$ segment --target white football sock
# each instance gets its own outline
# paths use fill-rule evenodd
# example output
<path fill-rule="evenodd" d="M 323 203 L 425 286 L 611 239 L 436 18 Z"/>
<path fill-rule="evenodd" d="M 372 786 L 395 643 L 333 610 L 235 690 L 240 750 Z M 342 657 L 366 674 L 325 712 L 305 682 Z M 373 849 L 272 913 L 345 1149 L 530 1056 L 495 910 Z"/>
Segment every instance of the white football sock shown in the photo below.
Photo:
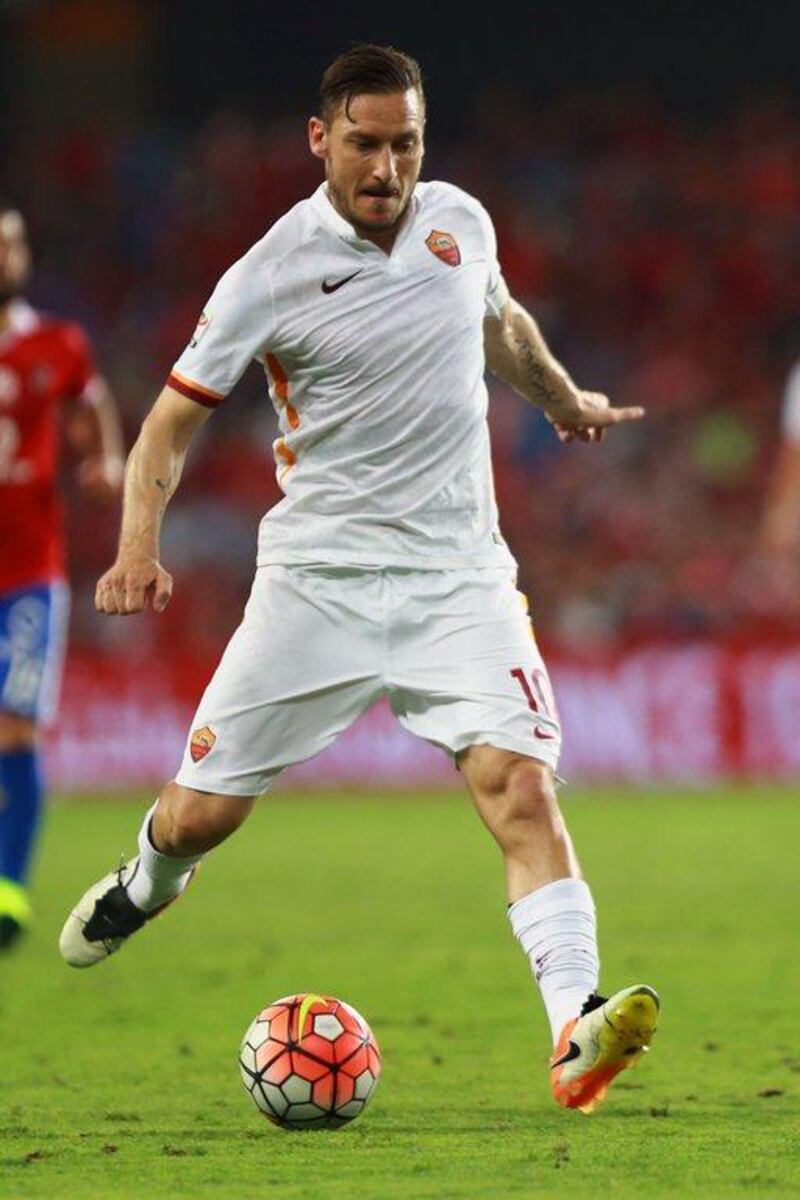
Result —
<path fill-rule="evenodd" d="M 161 853 L 154 848 L 150 836 L 150 824 L 156 808 L 155 803 L 145 816 L 138 838 L 139 852 L 139 863 L 130 882 L 127 886 L 128 895 L 133 904 L 144 912 L 150 912 L 172 899 L 183 891 L 189 880 L 192 870 L 205 855 L 199 854 L 184 858 L 176 858 Z"/>
<path fill-rule="evenodd" d="M 589 887 L 583 880 L 568 878 L 550 883 L 525 896 L 510 906 L 508 914 L 512 929 L 528 958 L 539 987 L 549 1020 L 555 1046 L 565 1022 L 579 1015 L 584 999 L 596 990 L 599 973 L 595 908 Z"/>

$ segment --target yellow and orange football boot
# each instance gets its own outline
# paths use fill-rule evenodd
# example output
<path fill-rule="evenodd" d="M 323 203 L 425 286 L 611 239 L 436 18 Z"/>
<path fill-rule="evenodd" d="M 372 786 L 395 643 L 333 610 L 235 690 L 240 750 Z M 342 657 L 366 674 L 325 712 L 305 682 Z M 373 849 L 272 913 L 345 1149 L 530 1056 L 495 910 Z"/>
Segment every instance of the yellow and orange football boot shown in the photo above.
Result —
<path fill-rule="evenodd" d="M 657 993 L 647 985 L 636 985 L 618 992 L 608 999 L 592 994 L 584 1004 L 580 1015 L 564 1026 L 551 1061 L 551 1085 L 555 1101 L 565 1107 L 579 1109 L 588 1115 L 603 1098 L 611 1082 L 623 1070 L 635 1064 L 649 1048 L 658 1020 L 660 1002 Z"/>

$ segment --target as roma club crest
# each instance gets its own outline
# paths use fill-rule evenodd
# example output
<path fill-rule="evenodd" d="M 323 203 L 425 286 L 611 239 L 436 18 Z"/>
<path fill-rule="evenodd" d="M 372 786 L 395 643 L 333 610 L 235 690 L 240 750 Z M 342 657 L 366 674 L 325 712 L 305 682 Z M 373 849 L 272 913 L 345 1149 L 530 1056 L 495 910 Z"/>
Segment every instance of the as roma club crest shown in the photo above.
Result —
<path fill-rule="evenodd" d="M 426 244 L 429 250 L 439 259 L 452 267 L 460 266 L 461 258 L 459 246 L 454 236 L 444 231 L 433 230 L 426 239 Z"/>
<path fill-rule="evenodd" d="M 208 727 L 204 727 L 192 732 L 190 747 L 190 754 L 193 761 L 198 762 L 204 758 L 212 749 L 216 741 L 216 734 Z"/>

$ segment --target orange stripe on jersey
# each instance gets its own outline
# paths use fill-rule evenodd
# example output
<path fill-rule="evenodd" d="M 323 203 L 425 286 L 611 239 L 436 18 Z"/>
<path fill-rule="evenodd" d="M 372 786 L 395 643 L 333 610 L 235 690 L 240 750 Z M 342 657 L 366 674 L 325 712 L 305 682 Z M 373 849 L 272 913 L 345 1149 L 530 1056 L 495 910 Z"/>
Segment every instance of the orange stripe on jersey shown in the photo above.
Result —
<path fill-rule="evenodd" d="M 289 466 L 295 465 L 296 461 L 296 457 L 291 449 L 287 445 L 284 439 L 282 438 L 276 441 L 274 445 L 275 454 L 279 457 Z"/>
<path fill-rule="evenodd" d="M 276 396 L 281 401 L 285 403 L 288 399 L 288 378 L 282 366 L 277 358 L 272 354 L 267 354 L 266 358 L 266 362 L 274 380 Z"/>
<path fill-rule="evenodd" d="M 297 411 L 289 402 L 289 384 L 288 377 L 281 363 L 274 354 L 267 354 L 266 363 L 273 378 L 276 397 L 283 405 L 291 429 L 297 429 L 301 423 Z"/>
<path fill-rule="evenodd" d="M 168 385 L 189 398 L 207 407 L 216 408 L 225 397 L 182 376 L 173 370 L 167 380 Z"/>

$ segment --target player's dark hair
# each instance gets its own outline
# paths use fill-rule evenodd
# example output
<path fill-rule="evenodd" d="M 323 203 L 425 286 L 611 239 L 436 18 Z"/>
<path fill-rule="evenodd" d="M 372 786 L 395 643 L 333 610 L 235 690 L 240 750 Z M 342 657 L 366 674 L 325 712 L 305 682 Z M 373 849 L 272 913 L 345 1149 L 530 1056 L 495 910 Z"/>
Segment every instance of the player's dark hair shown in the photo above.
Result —
<path fill-rule="evenodd" d="M 320 115 L 327 124 L 331 121 L 339 106 L 343 101 L 345 114 L 349 119 L 349 105 L 354 97 L 361 94 L 386 94 L 416 89 L 424 106 L 425 100 L 420 66 L 412 57 L 390 46 L 371 44 L 359 44 L 337 57 L 324 72 L 320 87 Z"/>

